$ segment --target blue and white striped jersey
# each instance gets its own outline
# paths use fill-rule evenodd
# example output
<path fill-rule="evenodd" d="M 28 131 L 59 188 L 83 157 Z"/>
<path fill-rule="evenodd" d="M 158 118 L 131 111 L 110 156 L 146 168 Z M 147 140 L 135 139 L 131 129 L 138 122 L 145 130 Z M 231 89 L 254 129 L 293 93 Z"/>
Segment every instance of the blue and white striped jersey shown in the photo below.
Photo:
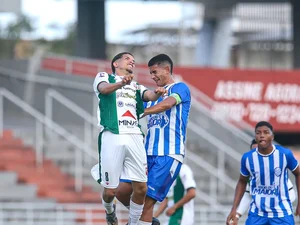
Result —
<path fill-rule="evenodd" d="M 165 87 L 168 91 L 167 95 L 159 98 L 156 102 L 149 102 L 145 103 L 145 107 L 148 108 L 159 103 L 172 94 L 176 94 L 180 97 L 181 101 L 170 109 L 164 112 L 147 116 L 147 130 L 148 130 L 145 142 L 145 147 L 147 151 L 147 155 L 161 155 L 159 156 L 168 155 L 185 155 L 185 149 L 184 145 L 186 137 L 186 130 L 190 109 L 191 102 L 191 98 L 190 91 L 188 87 L 185 83 L 180 82 L 171 84 Z"/>
<path fill-rule="evenodd" d="M 292 206 L 288 192 L 288 169 L 293 171 L 298 167 L 298 162 L 295 158 L 290 150 L 278 145 L 273 145 L 273 151 L 268 155 L 263 155 L 259 153 L 257 149 L 254 149 L 245 153 L 242 158 L 241 163 L 241 169 L 240 173 L 244 176 L 250 176 L 250 193 L 252 197 L 252 201 L 250 207 L 249 212 L 257 215 L 271 218 L 284 217 L 292 214 Z"/>

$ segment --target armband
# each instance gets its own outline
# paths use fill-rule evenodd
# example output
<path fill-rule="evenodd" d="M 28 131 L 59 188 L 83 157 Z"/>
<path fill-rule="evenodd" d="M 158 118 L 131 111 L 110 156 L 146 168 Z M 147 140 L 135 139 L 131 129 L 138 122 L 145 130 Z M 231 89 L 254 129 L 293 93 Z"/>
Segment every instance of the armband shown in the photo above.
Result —
<path fill-rule="evenodd" d="M 173 92 L 170 96 L 174 97 L 176 101 L 176 105 L 180 104 L 181 102 L 181 98 L 178 94 L 174 93 Z"/>

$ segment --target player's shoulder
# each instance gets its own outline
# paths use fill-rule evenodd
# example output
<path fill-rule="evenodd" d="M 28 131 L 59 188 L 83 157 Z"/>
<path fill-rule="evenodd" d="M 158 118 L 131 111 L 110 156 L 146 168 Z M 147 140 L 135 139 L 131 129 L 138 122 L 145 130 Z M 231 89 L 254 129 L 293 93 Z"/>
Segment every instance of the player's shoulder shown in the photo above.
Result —
<path fill-rule="evenodd" d="M 255 151 L 256 153 L 256 148 L 252 149 L 248 151 L 243 154 L 242 158 L 247 158 L 251 156 L 251 154 L 252 156 Z"/>
<path fill-rule="evenodd" d="M 184 89 L 190 90 L 189 89 L 189 88 L 187 84 L 183 82 L 178 82 L 174 84 L 173 87 Z"/>
<path fill-rule="evenodd" d="M 273 145 L 275 146 L 275 150 L 276 149 L 283 153 L 287 154 L 293 152 L 288 148 L 284 147 L 280 145 Z"/>
<path fill-rule="evenodd" d="M 110 75 L 106 72 L 99 72 L 96 74 L 96 78 L 104 78 L 109 76 Z"/>

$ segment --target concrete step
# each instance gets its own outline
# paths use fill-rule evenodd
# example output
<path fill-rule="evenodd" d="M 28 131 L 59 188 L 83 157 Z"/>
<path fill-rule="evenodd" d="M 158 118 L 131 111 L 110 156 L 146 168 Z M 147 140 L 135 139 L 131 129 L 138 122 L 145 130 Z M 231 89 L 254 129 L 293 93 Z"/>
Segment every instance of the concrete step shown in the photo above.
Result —
<path fill-rule="evenodd" d="M 17 183 L 17 174 L 14 172 L 12 172 L 0 171 L 0 178 L 1 182 L 0 183 L 0 187 L 6 187 L 14 185 Z"/>
<path fill-rule="evenodd" d="M 0 187 L 0 201 L 4 200 L 8 200 L 13 201 L 13 200 L 17 201 L 22 200 L 30 200 L 36 198 L 37 198 L 37 186 L 35 185 L 27 185 L 17 184 L 19 185 L 15 185 L 8 187 L 10 188 L 4 187 Z"/>

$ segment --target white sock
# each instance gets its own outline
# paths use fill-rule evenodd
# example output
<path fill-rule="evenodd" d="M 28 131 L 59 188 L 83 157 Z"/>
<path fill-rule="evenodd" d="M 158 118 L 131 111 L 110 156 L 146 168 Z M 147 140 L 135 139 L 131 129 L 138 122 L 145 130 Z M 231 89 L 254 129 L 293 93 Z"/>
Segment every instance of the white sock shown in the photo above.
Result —
<path fill-rule="evenodd" d="M 138 225 L 152 225 L 152 222 L 149 222 L 139 221 Z"/>
<path fill-rule="evenodd" d="M 135 203 L 131 200 L 130 200 L 129 217 L 129 223 L 127 224 L 132 225 L 138 225 L 138 223 L 142 213 L 144 205 L 140 205 Z M 151 223 L 149 224 L 151 225 Z"/>
<path fill-rule="evenodd" d="M 105 202 L 102 197 L 102 203 L 108 215 L 109 214 L 113 213 L 114 210 L 113 205 L 113 201 L 109 203 Z"/>

